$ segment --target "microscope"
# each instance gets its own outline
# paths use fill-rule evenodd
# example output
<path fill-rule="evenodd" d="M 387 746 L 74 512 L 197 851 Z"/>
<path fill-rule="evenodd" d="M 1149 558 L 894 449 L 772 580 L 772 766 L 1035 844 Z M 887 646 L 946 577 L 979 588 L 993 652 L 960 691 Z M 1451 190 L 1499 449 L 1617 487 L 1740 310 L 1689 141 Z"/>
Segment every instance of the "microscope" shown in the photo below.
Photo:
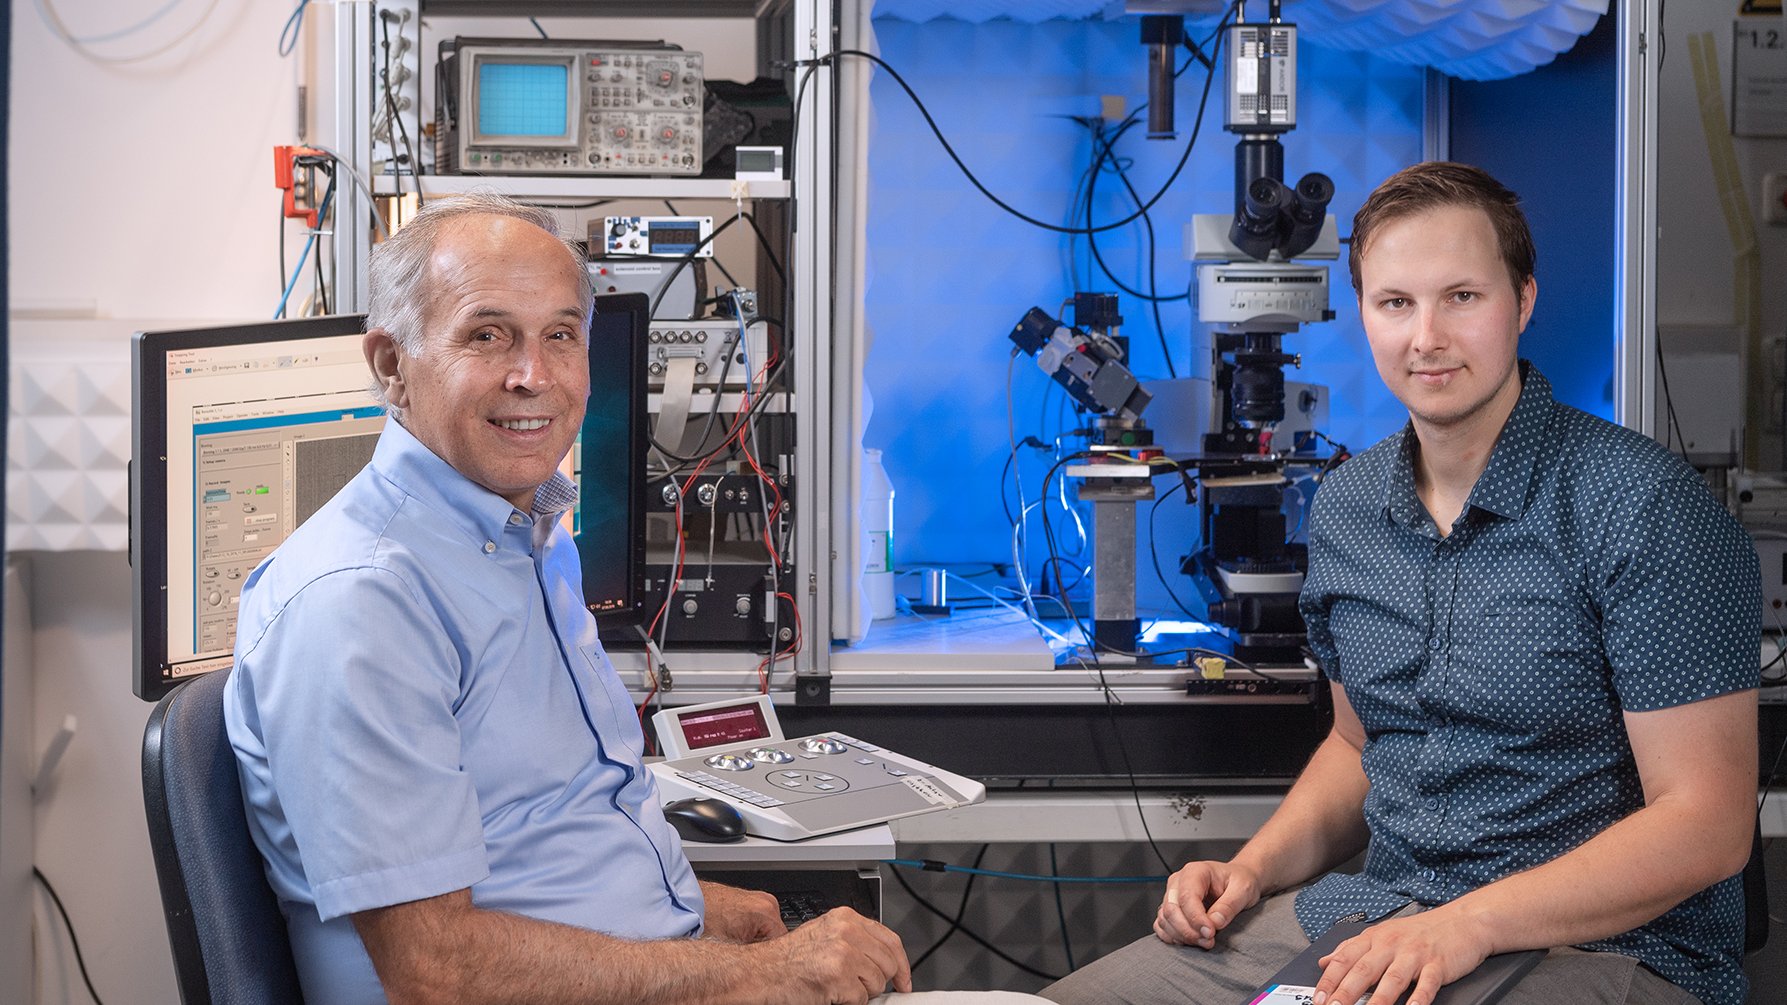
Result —
<path fill-rule="evenodd" d="M 1305 633 L 1297 603 L 1307 565 L 1305 546 L 1295 542 L 1285 514 L 1291 467 L 1330 467 L 1336 460 L 1316 456 L 1314 435 L 1326 415 L 1326 388 L 1285 382 L 1284 367 L 1301 364 L 1282 344 L 1304 324 L 1331 320 L 1328 266 L 1295 263 L 1294 259 L 1338 259 L 1337 223 L 1326 211 L 1335 189 L 1327 176 L 1312 172 L 1287 187 L 1280 136 L 1296 126 L 1296 26 L 1281 21 L 1276 2 L 1267 22 L 1234 24 L 1226 33 L 1226 129 L 1236 135 L 1234 212 L 1196 215 L 1185 230 L 1186 255 L 1197 264 L 1189 293 L 1199 322 L 1209 326 L 1213 338 L 1203 378 L 1141 384 L 1127 367 L 1115 295 L 1076 293 L 1072 327 L 1033 307 L 1014 328 L 1009 338 L 1093 417 L 1086 458 L 1063 462 L 1063 473 L 1094 508 L 1091 643 L 1104 654 L 1136 655 L 1139 622 L 1136 597 L 1136 504 L 1156 497 L 1151 478 L 1166 471 L 1197 472 L 1200 545 L 1178 565 L 1195 586 L 1182 606 L 1227 639 L 1235 657 L 1254 666 L 1299 664 Z M 1155 68 L 1172 65 L 1157 52 L 1174 47 L 1182 32 L 1148 17 L 1142 39 L 1151 46 L 1151 105 L 1156 101 Z M 1163 393 L 1170 412 L 1150 431 L 1140 413 Z M 1172 134 L 1170 101 L 1164 116 L 1150 119 L 1150 136 Z M 1204 431 L 1189 451 L 1178 438 L 1187 428 Z"/>
<path fill-rule="evenodd" d="M 1062 475 L 1075 480 L 1077 498 L 1093 504 L 1093 544 L 1091 645 L 1102 652 L 1122 657 L 1134 651 L 1140 624 L 1136 599 L 1136 505 L 1154 497 L 1150 460 L 1161 455 L 1141 414 L 1152 398 L 1125 363 L 1128 345 L 1118 330 L 1122 322 L 1114 293 L 1075 293 L 1073 325 L 1061 323 L 1037 307 L 1028 311 L 1009 334 L 1010 340 L 1069 394 L 1079 409 L 1091 416 L 1086 457 L 1065 463 Z"/>
<path fill-rule="evenodd" d="M 1300 357 L 1284 350 L 1283 340 L 1305 324 L 1331 320 L 1328 266 L 1297 264 L 1294 259 L 1338 259 L 1338 227 L 1326 210 L 1335 190 L 1327 175 L 1308 172 L 1292 187 L 1284 183 L 1284 153 L 1279 137 L 1296 126 L 1296 25 L 1281 22 L 1275 2 L 1269 21 L 1229 27 L 1225 46 L 1227 75 L 1225 129 L 1238 135 L 1235 157 L 1235 206 L 1232 214 L 1198 214 L 1186 228 L 1185 245 L 1196 269 L 1190 292 L 1198 322 L 1211 326 L 1210 383 L 1212 410 L 1199 457 L 1201 547 L 1181 559 L 1180 568 L 1194 583 L 1191 611 L 1231 641 L 1236 657 L 1264 664 L 1298 664 L 1306 633 L 1296 604 L 1307 566 L 1306 547 L 1293 541 L 1284 511 L 1290 465 L 1322 465 L 1306 432 L 1287 444 L 1274 437 L 1286 417 L 1285 365 L 1300 366 Z M 1310 412 L 1320 391 L 1304 386 L 1296 390 L 1295 410 Z"/>

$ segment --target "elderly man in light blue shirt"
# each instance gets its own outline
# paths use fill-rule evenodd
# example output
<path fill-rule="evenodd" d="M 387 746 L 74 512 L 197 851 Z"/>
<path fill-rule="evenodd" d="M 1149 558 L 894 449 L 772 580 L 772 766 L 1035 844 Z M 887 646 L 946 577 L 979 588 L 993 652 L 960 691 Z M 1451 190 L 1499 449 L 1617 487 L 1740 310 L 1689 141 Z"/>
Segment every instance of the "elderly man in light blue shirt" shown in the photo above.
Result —
<path fill-rule="evenodd" d="M 366 353 L 378 392 L 392 412 L 371 464 L 251 576 L 243 593 L 235 661 L 224 708 L 255 838 L 286 914 L 307 999 L 334 1004 L 387 1001 L 862 1003 L 888 986 L 910 991 L 909 965 L 897 935 L 845 908 L 785 933 L 774 897 L 697 881 L 660 811 L 631 705 L 582 606 L 578 558 L 561 522 L 575 489 L 557 470 L 579 428 L 589 387 L 586 336 L 592 299 L 580 253 L 553 235 L 551 215 L 494 196 L 431 204 L 373 255 Z"/>

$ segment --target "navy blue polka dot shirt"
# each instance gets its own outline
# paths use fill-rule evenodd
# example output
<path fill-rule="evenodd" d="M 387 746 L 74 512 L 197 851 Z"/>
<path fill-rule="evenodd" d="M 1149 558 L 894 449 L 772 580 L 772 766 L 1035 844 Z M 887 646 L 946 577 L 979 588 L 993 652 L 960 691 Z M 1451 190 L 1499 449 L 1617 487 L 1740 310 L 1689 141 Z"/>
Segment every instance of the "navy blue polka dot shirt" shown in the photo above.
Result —
<path fill-rule="evenodd" d="M 1329 875 L 1298 894 L 1297 915 L 1312 938 L 1344 915 L 1383 916 L 1412 900 L 1431 906 L 1560 856 L 1644 804 L 1622 713 L 1666 708 L 1759 685 L 1760 585 L 1754 545 L 1692 469 L 1653 440 L 1556 402 L 1546 379 L 1523 360 L 1521 395 L 1451 534 L 1442 538 L 1416 493 L 1409 426 L 1336 470 L 1318 492 L 1309 521 L 1309 574 L 1300 600 L 1312 648 L 1328 675 L 1342 684 L 1367 733 L 1363 762 L 1370 786 L 1364 809 L 1371 836 L 1363 873 Z M 1581 948 L 1629 954 L 1710 1005 L 1743 1002 L 1741 887 L 1735 877 L 1701 892 L 1646 926 Z"/>

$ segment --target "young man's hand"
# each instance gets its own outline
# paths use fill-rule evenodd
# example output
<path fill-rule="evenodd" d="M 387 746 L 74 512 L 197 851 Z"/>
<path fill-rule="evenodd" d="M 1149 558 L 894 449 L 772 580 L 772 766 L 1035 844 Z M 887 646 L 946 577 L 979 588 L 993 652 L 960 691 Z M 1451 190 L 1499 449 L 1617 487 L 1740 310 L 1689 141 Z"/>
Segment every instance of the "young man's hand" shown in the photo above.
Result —
<path fill-rule="evenodd" d="M 1466 919 L 1439 907 L 1432 911 L 1384 921 L 1343 942 L 1319 962 L 1325 967 L 1313 998 L 1315 1005 L 1331 1002 L 1350 1005 L 1371 992 L 1374 1001 L 1397 1002 L 1405 990 L 1413 989 L 1406 1005 L 1429 1005 L 1442 986 L 1473 972 L 1489 956 L 1487 936 Z"/>
<path fill-rule="evenodd" d="M 1176 945 L 1195 945 L 1207 949 L 1213 948 L 1216 933 L 1228 926 L 1243 911 L 1255 906 L 1261 895 L 1260 877 L 1251 868 L 1231 862 L 1197 861 L 1188 864 L 1171 876 L 1153 927 L 1155 933 L 1163 942 Z"/>

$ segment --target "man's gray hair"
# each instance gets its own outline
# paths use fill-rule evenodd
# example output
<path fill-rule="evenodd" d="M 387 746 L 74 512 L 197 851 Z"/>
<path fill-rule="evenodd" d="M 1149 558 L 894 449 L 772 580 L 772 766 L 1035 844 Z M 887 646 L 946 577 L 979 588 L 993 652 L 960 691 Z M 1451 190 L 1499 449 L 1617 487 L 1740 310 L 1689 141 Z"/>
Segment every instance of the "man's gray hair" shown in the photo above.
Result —
<path fill-rule="evenodd" d="M 505 216 L 530 223 L 559 238 L 579 275 L 578 293 L 587 321 L 594 295 L 582 249 L 561 235 L 552 212 L 490 192 L 472 192 L 454 197 L 431 199 L 412 219 L 370 252 L 368 268 L 368 302 L 367 329 L 381 328 L 389 332 L 403 352 L 413 358 L 422 354 L 425 342 L 424 321 L 439 292 L 431 287 L 430 264 L 442 228 L 456 219 L 477 215 Z"/>

